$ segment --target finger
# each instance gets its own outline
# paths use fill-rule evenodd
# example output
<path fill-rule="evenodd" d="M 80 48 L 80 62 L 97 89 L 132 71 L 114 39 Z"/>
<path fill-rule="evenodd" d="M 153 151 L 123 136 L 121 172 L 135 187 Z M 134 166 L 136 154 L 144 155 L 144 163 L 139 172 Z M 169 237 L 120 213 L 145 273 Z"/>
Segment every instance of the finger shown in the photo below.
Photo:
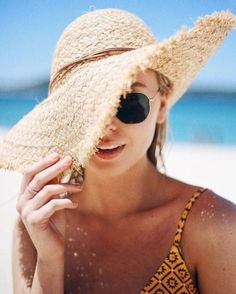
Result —
<path fill-rule="evenodd" d="M 81 185 L 69 184 L 57 184 L 53 185 L 46 185 L 35 197 L 30 200 L 29 199 L 28 208 L 31 212 L 38 209 L 54 198 L 61 199 L 61 198 L 60 194 L 69 192 L 74 193 L 80 192 L 82 190 L 82 186 Z"/>
<path fill-rule="evenodd" d="M 29 166 L 24 169 L 23 173 L 23 177 L 21 183 L 20 191 L 20 195 L 23 194 L 26 188 L 35 175 L 43 170 L 47 168 L 53 164 L 59 159 L 59 155 L 56 153 L 54 153 L 50 155 Z"/>
<path fill-rule="evenodd" d="M 36 225 L 40 226 L 40 224 L 45 224 L 45 222 L 48 222 L 51 216 L 57 211 L 64 209 L 73 209 L 77 207 L 78 205 L 78 203 L 74 203 L 69 199 L 53 199 L 39 209 L 34 211 L 30 216 L 28 219 L 28 223 L 31 225 Z"/>
<path fill-rule="evenodd" d="M 48 185 L 44 186 L 42 190 L 33 197 L 30 200 L 26 193 L 21 196 L 18 201 L 16 207 L 17 211 L 21 214 L 21 213 L 24 208 L 24 211 L 30 212 L 39 208 L 49 201 L 50 199 L 55 198 L 60 198 L 59 194 L 68 193 L 68 192 L 73 194 L 81 191 L 83 187 L 81 186 L 83 185 L 75 184 L 55 184 L 51 185 Z"/>
<path fill-rule="evenodd" d="M 71 165 L 73 159 L 69 156 L 65 157 L 46 169 L 36 174 L 32 180 L 29 184 L 30 189 L 32 189 L 36 191 L 40 191 L 48 182 L 52 180 Z M 24 193 L 26 198 L 30 199 L 34 197 L 33 193 L 28 189 L 26 187 L 25 193 Z"/>

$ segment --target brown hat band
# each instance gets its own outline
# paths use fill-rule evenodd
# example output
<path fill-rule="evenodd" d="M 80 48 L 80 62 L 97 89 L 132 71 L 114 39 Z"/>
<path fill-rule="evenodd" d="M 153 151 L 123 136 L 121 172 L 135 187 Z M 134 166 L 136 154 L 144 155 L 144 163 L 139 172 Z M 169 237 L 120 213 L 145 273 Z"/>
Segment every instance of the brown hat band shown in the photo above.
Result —
<path fill-rule="evenodd" d="M 76 66 L 84 61 L 91 60 L 95 60 L 100 57 L 113 55 L 120 54 L 123 52 L 128 51 L 134 50 L 137 48 L 125 47 L 118 47 L 116 48 L 108 48 L 104 50 L 100 51 L 97 51 L 93 53 L 85 55 L 68 64 L 63 67 L 56 73 L 52 79 L 49 84 L 49 94 L 52 92 L 53 88 L 58 81 L 68 72 Z"/>

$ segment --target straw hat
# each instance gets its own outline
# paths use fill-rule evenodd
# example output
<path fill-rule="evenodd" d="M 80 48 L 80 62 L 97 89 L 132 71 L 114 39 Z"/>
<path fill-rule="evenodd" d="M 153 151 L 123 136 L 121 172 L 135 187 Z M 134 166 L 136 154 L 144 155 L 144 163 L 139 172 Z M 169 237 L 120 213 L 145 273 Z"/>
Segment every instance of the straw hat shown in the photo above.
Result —
<path fill-rule="evenodd" d="M 49 96 L 20 120 L 8 133 L 0 143 L 0 167 L 7 169 L 21 171 L 27 166 L 54 151 L 58 152 L 61 156 L 70 155 L 74 158 L 72 167 L 80 172 L 85 166 L 87 161 L 96 150 L 96 146 L 103 134 L 105 127 L 116 113 L 119 103 L 121 94 L 125 95 L 129 91 L 139 71 L 149 68 L 157 71 L 170 79 L 174 85 L 169 102 L 169 110 L 186 90 L 198 72 L 220 45 L 228 33 L 236 23 L 236 17 L 230 12 L 216 12 L 199 19 L 192 29 L 183 29 L 169 39 L 158 41 L 150 30 L 141 19 L 129 12 L 117 9 L 102 9 L 89 12 L 79 17 L 67 26 L 57 43 L 52 63 L 49 92 Z"/>

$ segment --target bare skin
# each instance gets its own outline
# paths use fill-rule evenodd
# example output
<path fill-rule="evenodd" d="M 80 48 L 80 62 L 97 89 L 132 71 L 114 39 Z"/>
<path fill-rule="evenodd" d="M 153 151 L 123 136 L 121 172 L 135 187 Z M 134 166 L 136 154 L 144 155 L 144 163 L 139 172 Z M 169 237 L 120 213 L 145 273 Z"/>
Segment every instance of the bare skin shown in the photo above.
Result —
<path fill-rule="evenodd" d="M 126 125 L 113 117 L 99 145 L 106 146 L 114 143 L 126 145 L 123 154 L 111 161 L 104 161 L 94 155 L 90 160 L 86 168 L 86 179 L 82 188 L 68 185 L 57 184 L 55 180 L 57 175 L 71 164 L 57 158 L 53 160 L 45 159 L 28 169 L 24 174 L 17 209 L 30 237 L 27 243 L 36 249 L 36 257 L 29 254 L 28 258 L 37 263 L 30 293 L 64 293 L 64 286 L 67 293 L 138 293 L 153 275 L 169 252 L 181 213 L 191 196 L 199 187 L 182 182 L 159 173 L 149 161 L 146 152 L 151 142 L 156 122 L 161 123 L 166 119 L 168 97 L 157 94 L 156 99 L 152 102 L 150 114 L 144 122 L 136 125 Z M 195 285 L 199 287 L 201 293 L 213 294 L 232 293 L 236 292 L 235 285 L 229 274 L 235 276 L 236 257 L 225 253 L 234 251 L 236 233 L 236 209 L 234 204 L 207 190 L 198 200 L 192 209 L 185 227 L 181 244 L 185 260 Z M 14 293 L 28 293 L 22 280 L 19 266 L 16 262 L 19 258 L 19 246 L 16 229 L 13 253 Z M 137 80 L 146 86 L 135 86 L 133 90 L 144 93 L 151 97 L 158 87 L 153 71 L 138 74 Z M 58 194 L 67 191 L 72 193 L 71 199 L 60 199 Z M 33 196 L 27 187 L 40 192 Z M 228 242 L 219 242 L 222 237 Z M 53 272 L 53 279 L 49 278 Z"/>

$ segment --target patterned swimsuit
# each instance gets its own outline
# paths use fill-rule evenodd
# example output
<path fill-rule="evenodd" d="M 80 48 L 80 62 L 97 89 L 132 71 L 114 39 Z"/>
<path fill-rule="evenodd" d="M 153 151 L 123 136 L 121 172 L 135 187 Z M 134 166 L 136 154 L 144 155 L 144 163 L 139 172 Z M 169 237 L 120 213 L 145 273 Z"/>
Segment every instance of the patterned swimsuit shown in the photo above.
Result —
<path fill-rule="evenodd" d="M 194 192 L 194 193 L 188 202 L 181 216 L 175 236 L 173 244 L 169 253 L 162 264 L 153 276 L 139 294 L 148 294 L 146 293 L 155 294 L 197 294 L 199 293 L 194 284 L 188 269 L 185 263 L 182 253 L 180 245 L 181 238 L 184 227 L 188 214 L 197 198 L 205 191 L 208 189 L 204 188 L 201 188 Z"/>

